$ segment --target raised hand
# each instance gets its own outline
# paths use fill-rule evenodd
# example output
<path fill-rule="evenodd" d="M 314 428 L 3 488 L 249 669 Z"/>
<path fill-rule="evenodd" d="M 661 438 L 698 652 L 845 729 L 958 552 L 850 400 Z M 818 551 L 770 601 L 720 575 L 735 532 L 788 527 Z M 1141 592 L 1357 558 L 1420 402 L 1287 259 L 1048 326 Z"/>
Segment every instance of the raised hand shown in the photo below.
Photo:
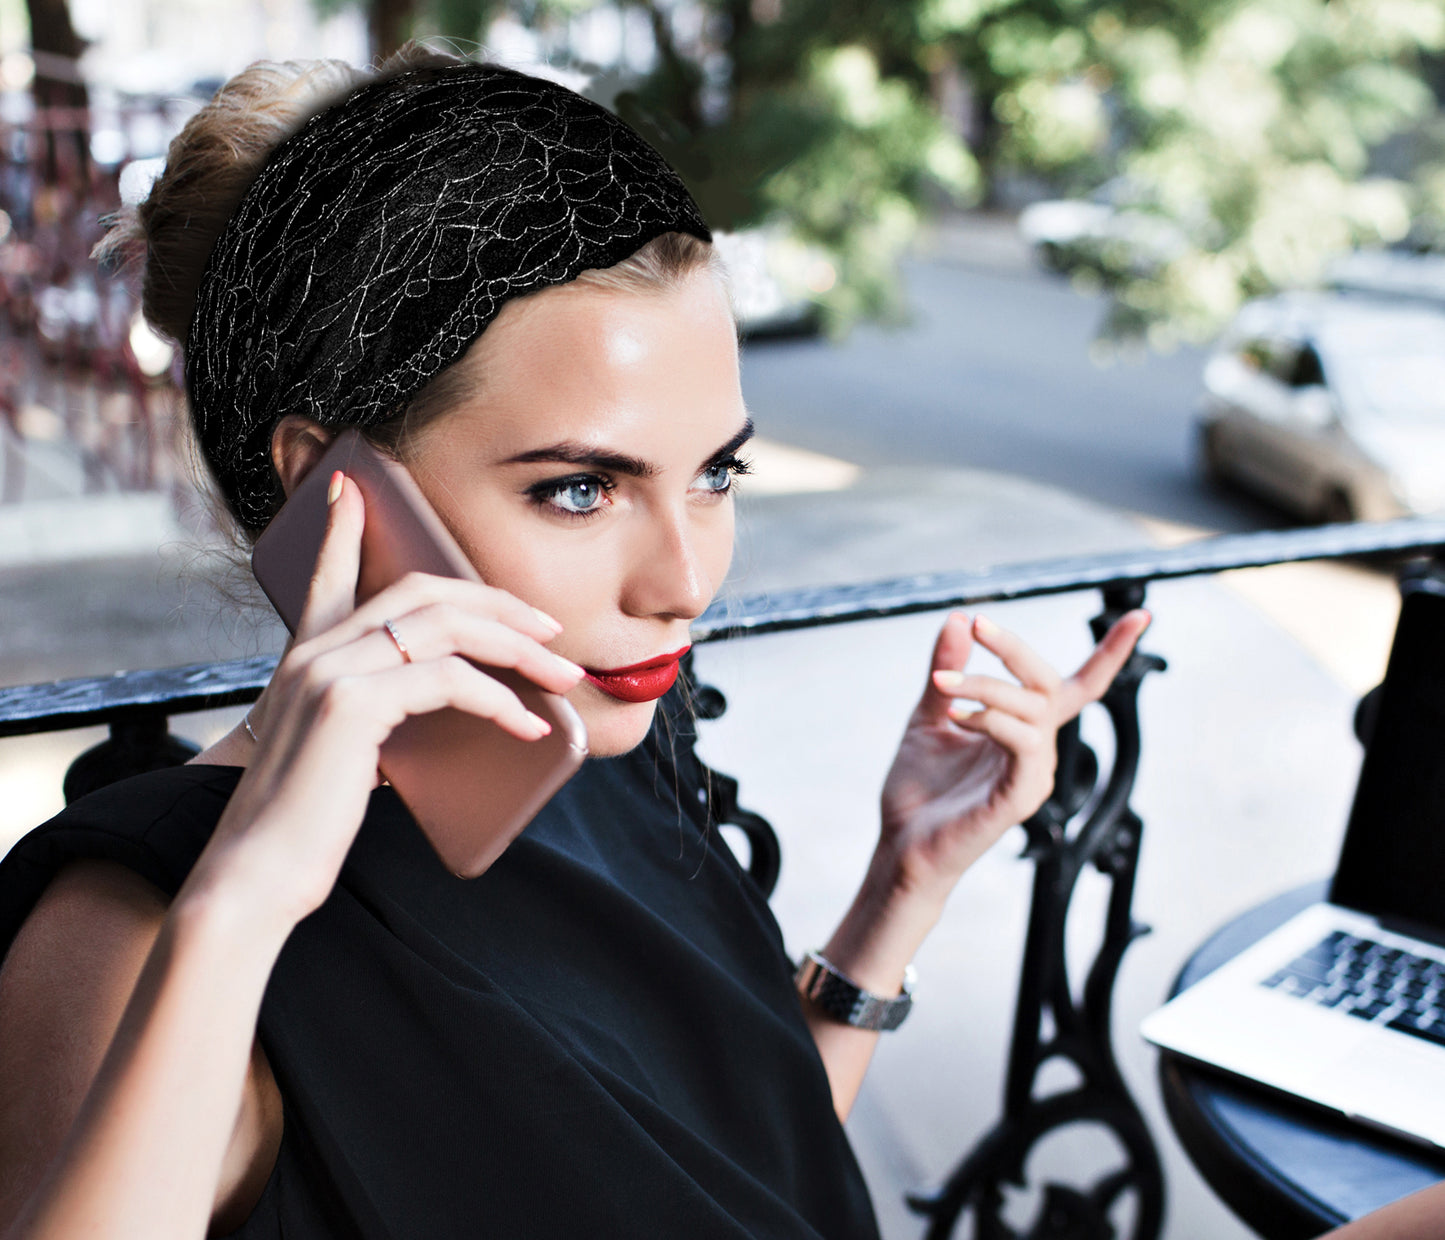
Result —
<path fill-rule="evenodd" d="M 1104 694 L 1150 621 L 1147 612 L 1131 611 L 1116 622 L 1077 672 L 1064 679 L 1023 641 L 984 618 L 953 613 L 944 624 L 934 648 L 928 684 L 910 718 L 883 791 L 880 854 L 894 874 L 893 882 L 901 889 L 944 896 L 965 869 L 1007 829 L 1035 812 L 1051 792 L 1056 764 L 1055 735 L 1060 726 Z M 965 671 L 975 641 L 998 657 L 1015 681 Z"/>
<path fill-rule="evenodd" d="M 525 741 L 545 736 L 549 725 L 529 712 L 512 691 L 474 665 L 514 668 L 545 689 L 561 694 L 574 688 L 584 671 L 544 647 L 560 630 L 552 620 L 504 591 L 459 580 L 412 574 L 354 607 L 365 503 L 355 483 L 336 475 L 326 534 L 294 642 L 249 718 L 257 739 L 248 767 L 190 881 L 205 882 L 223 872 L 232 883 L 239 872 L 252 896 L 290 925 L 325 900 L 363 817 L 377 774 L 380 746 L 404 718 L 451 706 L 486 718 Z M 404 637 L 405 653 L 383 626 L 389 620 Z"/>

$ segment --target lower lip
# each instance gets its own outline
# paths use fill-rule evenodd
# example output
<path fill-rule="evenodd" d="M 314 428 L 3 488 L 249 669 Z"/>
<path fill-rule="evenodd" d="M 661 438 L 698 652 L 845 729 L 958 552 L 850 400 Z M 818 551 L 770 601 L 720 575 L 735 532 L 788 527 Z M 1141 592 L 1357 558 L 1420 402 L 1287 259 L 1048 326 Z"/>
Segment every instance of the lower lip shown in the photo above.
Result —
<path fill-rule="evenodd" d="M 613 673 L 586 672 L 586 679 L 613 698 L 630 703 L 641 703 L 653 701 L 663 696 L 671 689 L 677 678 L 679 670 L 678 658 L 674 657 L 659 665 L 643 669 Z"/>

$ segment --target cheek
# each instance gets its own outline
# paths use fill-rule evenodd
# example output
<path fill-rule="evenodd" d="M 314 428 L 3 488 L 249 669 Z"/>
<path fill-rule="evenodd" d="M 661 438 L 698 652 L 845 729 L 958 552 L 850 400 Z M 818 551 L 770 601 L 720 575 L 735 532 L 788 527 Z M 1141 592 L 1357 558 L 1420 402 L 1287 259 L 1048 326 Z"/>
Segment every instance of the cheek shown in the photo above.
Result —
<path fill-rule="evenodd" d="M 507 591 L 524 602 L 551 615 L 569 631 L 573 630 L 588 616 L 596 613 L 605 594 L 609 573 L 606 556 L 589 552 L 580 539 L 571 544 L 514 537 L 479 550 L 468 550 L 485 583 Z"/>
<path fill-rule="evenodd" d="M 720 588 L 731 564 L 735 538 L 735 514 L 734 501 L 729 500 L 720 505 L 712 520 L 706 522 L 697 535 L 695 544 L 699 561 L 714 593 Z"/>
<path fill-rule="evenodd" d="M 586 662 L 600 653 L 591 647 L 598 619 L 612 613 L 634 565 L 636 549 L 620 530 L 610 530 L 610 536 L 588 537 L 585 530 L 541 530 L 528 522 L 471 520 L 463 532 L 462 545 L 486 584 L 502 589 L 555 618 L 565 630 L 550 647 L 558 653 Z M 734 505 L 725 503 L 692 517 L 689 534 L 695 565 L 714 593 L 721 585 L 731 563 L 734 541 Z"/>

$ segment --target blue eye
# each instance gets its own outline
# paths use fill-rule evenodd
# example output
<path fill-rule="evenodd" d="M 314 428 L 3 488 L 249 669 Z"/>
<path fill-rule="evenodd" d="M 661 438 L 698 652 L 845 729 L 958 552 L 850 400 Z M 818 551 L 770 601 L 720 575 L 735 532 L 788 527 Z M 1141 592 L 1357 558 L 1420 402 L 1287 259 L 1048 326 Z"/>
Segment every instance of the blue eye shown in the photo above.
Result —
<path fill-rule="evenodd" d="M 718 463 L 709 467 L 699 476 L 703 489 L 715 492 L 724 492 L 730 489 L 732 481 L 732 473 L 730 468 L 725 464 Z"/>
<path fill-rule="evenodd" d="M 750 467 L 747 462 L 735 456 L 730 456 L 713 463 L 705 468 L 699 476 L 699 489 L 714 494 L 724 494 L 731 490 L 734 477 L 750 473 Z"/>
<path fill-rule="evenodd" d="M 575 515 L 589 515 L 605 505 L 606 494 L 610 487 L 597 475 L 579 475 L 548 484 L 537 493 L 539 499 L 564 512 Z"/>

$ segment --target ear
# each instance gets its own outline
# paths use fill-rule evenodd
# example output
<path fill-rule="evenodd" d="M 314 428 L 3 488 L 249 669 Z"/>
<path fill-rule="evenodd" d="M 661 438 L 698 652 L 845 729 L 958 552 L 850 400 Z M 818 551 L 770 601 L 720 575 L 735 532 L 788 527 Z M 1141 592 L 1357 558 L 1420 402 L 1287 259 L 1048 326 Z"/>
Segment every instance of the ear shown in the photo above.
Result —
<path fill-rule="evenodd" d="M 283 417 L 272 432 L 271 451 L 273 465 L 282 483 L 285 494 L 289 497 L 305 476 L 312 470 L 331 442 L 334 433 L 311 420 L 295 414 Z"/>

